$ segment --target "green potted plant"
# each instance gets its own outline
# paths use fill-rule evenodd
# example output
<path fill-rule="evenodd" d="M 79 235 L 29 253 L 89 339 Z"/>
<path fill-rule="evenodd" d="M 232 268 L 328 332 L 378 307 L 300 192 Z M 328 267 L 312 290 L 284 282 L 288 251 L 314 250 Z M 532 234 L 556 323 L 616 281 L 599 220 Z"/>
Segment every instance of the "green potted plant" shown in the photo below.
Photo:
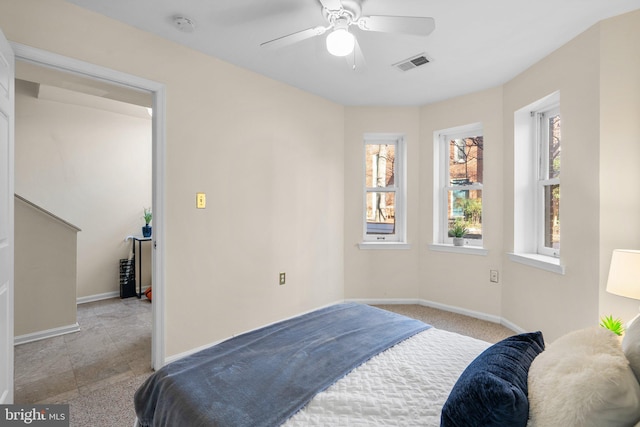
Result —
<path fill-rule="evenodd" d="M 449 233 L 453 238 L 453 242 L 454 246 L 464 246 L 464 236 L 468 231 L 467 225 L 465 221 L 461 218 L 457 218 L 452 226 L 449 231 Z"/>
<path fill-rule="evenodd" d="M 617 335 L 621 337 L 624 332 L 624 327 L 622 321 L 619 319 L 614 319 L 612 315 L 608 315 L 610 316 L 605 316 L 601 318 L 600 326 L 611 331 Z"/>
<path fill-rule="evenodd" d="M 149 225 L 152 220 L 152 215 L 151 208 L 144 208 L 144 214 L 145 226 L 142 227 L 142 231 L 143 237 L 150 237 L 152 233 L 152 227 Z"/>

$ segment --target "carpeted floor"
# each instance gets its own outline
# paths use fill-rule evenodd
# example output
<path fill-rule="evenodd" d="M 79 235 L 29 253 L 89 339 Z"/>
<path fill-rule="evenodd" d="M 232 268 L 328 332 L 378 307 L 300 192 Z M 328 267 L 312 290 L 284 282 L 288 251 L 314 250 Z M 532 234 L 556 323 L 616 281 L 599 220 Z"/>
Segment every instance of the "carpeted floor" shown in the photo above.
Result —
<path fill-rule="evenodd" d="M 509 336 L 514 335 L 514 331 L 498 324 L 446 311 L 419 305 L 376 305 L 377 307 L 418 319 L 439 329 L 457 333 L 493 343 L 497 342 Z"/>
<path fill-rule="evenodd" d="M 133 406 L 133 396 L 136 390 L 150 373 L 138 374 L 110 383 L 104 383 L 102 387 L 82 393 L 72 395 L 68 398 L 48 403 L 66 403 L 70 404 L 71 426 L 112 427 L 129 427 L 134 425 L 135 417 Z M 381 308 L 421 320 L 437 328 L 459 333 L 490 342 L 496 342 L 515 333 L 511 330 L 500 325 L 457 314 L 418 305 L 377 305 Z"/>

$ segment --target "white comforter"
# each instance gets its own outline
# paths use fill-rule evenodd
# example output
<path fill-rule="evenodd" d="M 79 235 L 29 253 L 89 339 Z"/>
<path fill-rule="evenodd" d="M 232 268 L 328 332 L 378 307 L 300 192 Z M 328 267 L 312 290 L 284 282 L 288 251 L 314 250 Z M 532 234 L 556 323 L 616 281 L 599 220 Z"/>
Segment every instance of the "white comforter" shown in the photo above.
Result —
<path fill-rule="evenodd" d="M 324 391 L 315 396 L 309 404 L 283 424 L 284 427 L 337 426 L 439 426 L 441 409 L 458 377 L 469 363 L 490 344 L 486 342 L 446 331 L 430 328 L 381 353 L 356 369 Z"/>

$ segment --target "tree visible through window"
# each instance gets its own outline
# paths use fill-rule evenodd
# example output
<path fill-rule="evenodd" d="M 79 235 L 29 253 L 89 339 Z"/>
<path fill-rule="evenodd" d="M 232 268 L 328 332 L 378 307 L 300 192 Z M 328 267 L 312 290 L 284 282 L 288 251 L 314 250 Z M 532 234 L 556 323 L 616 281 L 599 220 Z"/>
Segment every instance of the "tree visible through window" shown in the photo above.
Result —
<path fill-rule="evenodd" d="M 451 230 L 454 224 L 463 224 L 467 231 L 464 236 L 466 244 L 474 246 L 482 246 L 483 233 L 482 229 L 483 209 L 482 198 L 484 166 L 484 142 L 481 124 L 473 124 L 441 131 L 435 140 L 436 144 L 435 154 L 438 159 L 435 172 L 435 178 L 439 188 L 438 195 L 434 200 L 434 212 L 439 217 L 434 232 L 434 239 L 436 243 L 452 243 L 452 237 Z"/>
<path fill-rule="evenodd" d="M 483 164 L 483 135 L 471 136 L 449 140 L 449 184 L 447 189 L 448 193 L 448 228 L 458 219 L 463 219 L 468 231 L 464 238 L 477 239 L 482 239 L 482 186 L 484 165 Z"/>
<path fill-rule="evenodd" d="M 509 256 L 511 260 L 564 275 L 564 267 L 560 262 L 561 232 L 561 134 L 562 120 L 560 112 L 561 101 L 560 92 L 556 91 L 514 112 L 514 149 L 513 182 L 514 193 L 513 206 L 514 229 L 513 252 Z"/>
<path fill-rule="evenodd" d="M 366 158 L 367 168 L 366 172 L 367 190 L 367 234 L 393 234 L 395 231 L 395 200 L 394 181 L 395 171 L 394 167 L 395 161 L 395 145 L 383 144 L 367 144 L 366 149 Z"/>
<path fill-rule="evenodd" d="M 365 226 L 364 241 L 404 241 L 404 236 L 402 216 L 403 208 L 403 202 L 402 155 L 402 137 L 393 134 L 388 136 L 384 135 L 372 135 L 365 139 Z"/>
<path fill-rule="evenodd" d="M 539 188 L 541 195 L 537 198 L 541 201 L 543 219 L 541 223 L 542 232 L 539 252 L 543 254 L 558 256 L 560 248 L 560 177 L 561 155 L 561 120 L 558 107 L 557 108 L 538 113 L 541 152 L 539 178 Z"/>

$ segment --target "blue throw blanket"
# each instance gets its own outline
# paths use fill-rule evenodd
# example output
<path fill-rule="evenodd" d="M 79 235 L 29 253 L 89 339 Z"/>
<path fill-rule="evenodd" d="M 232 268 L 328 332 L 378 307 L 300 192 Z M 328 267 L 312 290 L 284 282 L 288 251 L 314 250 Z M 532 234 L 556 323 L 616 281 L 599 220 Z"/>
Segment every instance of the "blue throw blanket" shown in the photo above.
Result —
<path fill-rule="evenodd" d="M 201 426 L 278 426 L 304 406 L 319 392 L 325 389 L 355 368 L 377 354 L 413 335 L 430 327 L 422 322 L 366 305 L 347 303 L 329 307 L 238 336 L 163 367 L 149 378 L 136 392 L 134 400 L 138 420 L 143 427 L 152 426 L 190 427 Z"/>

